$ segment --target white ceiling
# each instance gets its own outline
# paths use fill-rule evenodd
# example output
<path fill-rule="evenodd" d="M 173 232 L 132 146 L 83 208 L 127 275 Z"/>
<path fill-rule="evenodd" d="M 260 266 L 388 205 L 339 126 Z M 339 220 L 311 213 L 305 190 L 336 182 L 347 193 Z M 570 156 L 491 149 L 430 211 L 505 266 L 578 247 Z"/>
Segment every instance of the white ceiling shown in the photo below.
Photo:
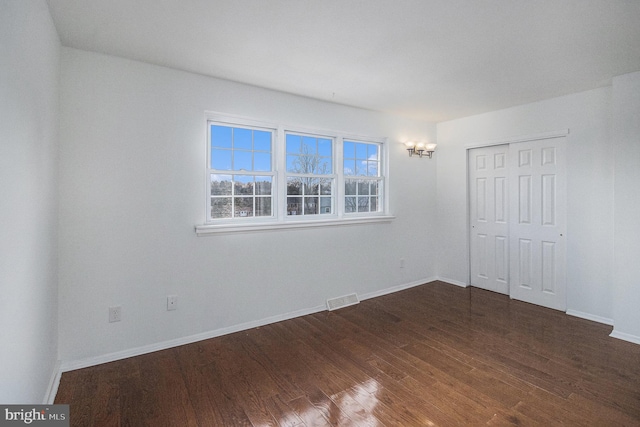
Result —
<path fill-rule="evenodd" d="M 49 0 L 49 7 L 63 45 L 86 50 L 100 52 L 343 104 L 435 121 L 457 118 L 607 85 L 613 76 L 640 70 L 640 0 Z"/>

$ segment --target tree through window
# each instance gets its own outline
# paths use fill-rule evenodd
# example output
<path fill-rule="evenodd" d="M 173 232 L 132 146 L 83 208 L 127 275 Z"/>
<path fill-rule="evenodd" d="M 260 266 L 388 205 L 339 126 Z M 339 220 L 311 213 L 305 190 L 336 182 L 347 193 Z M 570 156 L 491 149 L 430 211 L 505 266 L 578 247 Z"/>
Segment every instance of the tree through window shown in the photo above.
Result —
<path fill-rule="evenodd" d="M 333 149 L 334 139 L 301 134 L 286 133 L 287 211 L 287 215 L 315 215 L 330 214 L 334 213 L 334 201 L 333 190 L 335 179 L 333 172 Z"/>

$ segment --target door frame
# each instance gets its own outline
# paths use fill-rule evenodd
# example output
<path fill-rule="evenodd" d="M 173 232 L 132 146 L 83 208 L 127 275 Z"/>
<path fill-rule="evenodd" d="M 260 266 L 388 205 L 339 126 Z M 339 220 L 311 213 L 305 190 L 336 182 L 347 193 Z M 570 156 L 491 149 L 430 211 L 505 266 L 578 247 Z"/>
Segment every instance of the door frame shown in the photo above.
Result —
<path fill-rule="evenodd" d="M 469 153 L 470 149 L 487 147 L 499 145 L 507 145 L 516 144 L 522 142 L 528 142 L 562 137 L 566 137 L 568 142 L 568 137 L 570 133 L 570 128 L 540 133 L 517 136 L 498 140 L 488 140 L 475 142 L 464 145 L 465 152 L 465 156 L 466 208 L 466 223 L 465 227 L 466 233 L 466 265 L 467 269 L 466 282 L 466 287 L 471 286 L 471 230 L 470 226 L 471 218 L 470 193 L 471 189 L 469 183 L 470 176 L 469 169 Z"/>

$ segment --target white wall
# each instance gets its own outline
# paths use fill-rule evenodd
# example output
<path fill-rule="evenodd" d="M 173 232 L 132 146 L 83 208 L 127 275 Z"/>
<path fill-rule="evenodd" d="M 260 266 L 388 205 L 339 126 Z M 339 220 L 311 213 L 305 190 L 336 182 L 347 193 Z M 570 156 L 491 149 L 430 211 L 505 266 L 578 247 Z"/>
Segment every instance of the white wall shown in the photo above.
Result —
<path fill-rule="evenodd" d="M 438 124 L 437 128 L 438 142 L 438 188 L 437 193 L 440 252 L 438 264 L 438 276 L 466 284 L 469 278 L 467 244 L 466 145 L 570 129 L 567 141 L 567 307 L 569 312 L 609 323 L 612 318 L 613 234 L 613 146 L 610 136 L 610 114 L 611 87 L 594 90 Z"/>
<path fill-rule="evenodd" d="M 613 104 L 613 132 L 615 152 L 615 253 L 614 329 L 613 336 L 629 340 L 640 344 L 640 168 L 640 72 L 614 77 L 612 98 Z"/>
<path fill-rule="evenodd" d="M 435 224 L 436 166 L 433 160 L 408 158 L 399 138 L 435 138 L 435 125 L 299 97 L 118 58 L 63 47 L 61 88 L 60 267 L 60 356 L 63 361 L 76 361 L 226 328 L 322 306 L 327 298 L 354 292 L 363 295 L 435 276 Z M 204 221 L 204 187 L 206 142 L 204 112 L 208 110 L 289 124 L 389 138 L 393 222 L 385 224 L 196 237 L 194 226 Z M 122 304 L 122 322 L 108 324 L 107 307 Z M 178 294 L 178 311 L 166 312 L 166 295 Z M 406 269 L 399 268 L 399 258 L 406 258 Z"/>
<path fill-rule="evenodd" d="M 6 0 L 0 3 L 0 341 L 0 403 L 42 403 L 48 395 L 48 388 L 57 358 L 57 202 L 58 92 L 60 44 L 45 1 Z"/>

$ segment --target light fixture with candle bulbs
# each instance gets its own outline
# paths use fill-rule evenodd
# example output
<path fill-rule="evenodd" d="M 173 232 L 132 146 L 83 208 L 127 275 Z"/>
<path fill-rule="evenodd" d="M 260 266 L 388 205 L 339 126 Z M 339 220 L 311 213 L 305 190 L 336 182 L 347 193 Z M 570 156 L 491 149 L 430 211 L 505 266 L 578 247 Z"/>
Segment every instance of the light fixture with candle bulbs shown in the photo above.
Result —
<path fill-rule="evenodd" d="M 437 145 L 438 144 L 432 143 L 418 143 L 410 141 L 404 143 L 405 146 L 411 158 L 415 153 L 421 158 L 425 156 L 431 159 L 433 154 Z"/>

